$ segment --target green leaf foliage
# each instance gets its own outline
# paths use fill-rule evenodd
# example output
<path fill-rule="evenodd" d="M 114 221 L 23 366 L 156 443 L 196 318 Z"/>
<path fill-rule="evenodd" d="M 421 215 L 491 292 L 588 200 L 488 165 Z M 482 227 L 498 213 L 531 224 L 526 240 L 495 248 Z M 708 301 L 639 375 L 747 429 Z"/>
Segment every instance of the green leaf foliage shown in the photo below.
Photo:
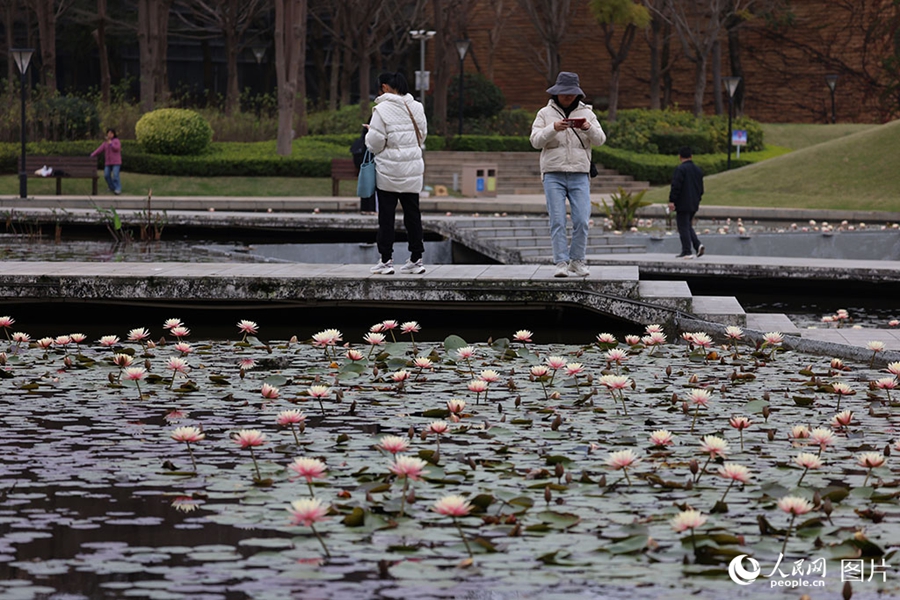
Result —
<path fill-rule="evenodd" d="M 164 108 L 147 113 L 136 123 L 135 132 L 138 141 L 143 149 L 150 154 L 155 154 L 185 156 L 202 154 L 210 145 L 213 135 L 212 129 L 206 120 L 196 112 L 185 109 Z"/>

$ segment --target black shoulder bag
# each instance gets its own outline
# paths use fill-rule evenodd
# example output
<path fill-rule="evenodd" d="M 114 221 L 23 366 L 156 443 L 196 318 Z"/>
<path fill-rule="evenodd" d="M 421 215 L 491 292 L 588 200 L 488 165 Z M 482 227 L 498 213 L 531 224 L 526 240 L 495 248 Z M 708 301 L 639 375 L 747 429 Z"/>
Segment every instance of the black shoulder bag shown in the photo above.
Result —
<path fill-rule="evenodd" d="M 598 170 L 595 162 L 591 158 L 590 162 L 590 166 L 589 173 L 591 178 L 594 178 L 598 176 Z M 577 137 L 583 148 L 587 149 L 585 146 L 583 141 L 578 133 L 573 129 Z"/>

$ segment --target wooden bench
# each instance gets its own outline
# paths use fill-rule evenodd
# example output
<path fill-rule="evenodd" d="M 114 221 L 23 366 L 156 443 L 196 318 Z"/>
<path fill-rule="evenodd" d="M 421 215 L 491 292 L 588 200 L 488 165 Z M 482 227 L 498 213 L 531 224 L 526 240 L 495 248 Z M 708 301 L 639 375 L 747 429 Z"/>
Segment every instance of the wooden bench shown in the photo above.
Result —
<path fill-rule="evenodd" d="M 347 159 L 333 158 L 331 164 L 332 196 L 339 196 L 339 182 L 342 180 L 356 180 L 358 177 L 358 170 L 354 163 L 353 159 Z"/>
<path fill-rule="evenodd" d="M 45 166 L 53 169 L 51 174 L 47 178 L 56 178 L 56 195 L 62 195 L 62 178 L 71 178 L 92 179 L 92 195 L 98 195 L 98 176 L 97 157 L 83 156 L 36 156 L 26 155 L 24 170 L 28 178 L 45 178 L 35 172 Z M 21 165 L 21 156 L 16 164 Z"/>

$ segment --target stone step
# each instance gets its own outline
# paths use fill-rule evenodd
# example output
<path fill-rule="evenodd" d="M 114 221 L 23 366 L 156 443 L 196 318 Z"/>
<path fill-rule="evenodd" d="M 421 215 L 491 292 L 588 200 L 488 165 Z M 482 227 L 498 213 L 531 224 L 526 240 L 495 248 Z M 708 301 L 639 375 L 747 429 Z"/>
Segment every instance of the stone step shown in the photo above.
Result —
<path fill-rule="evenodd" d="M 726 296 L 693 296 L 692 305 L 690 312 L 701 319 L 725 325 L 734 325 L 743 327 L 747 325 L 747 315 L 735 297 Z"/>
<path fill-rule="evenodd" d="M 686 312 L 690 311 L 692 306 L 692 294 L 686 281 L 656 281 L 646 280 L 639 282 L 639 294 L 641 299 L 654 304 Z"/>
<path fill-rule="evenodd" d="M 600 256 L 612 254 L 639 253 L 646 253 L 646 247 L 638 245 L 593 245 L 589 244 L 586 249 L 586 259 L 590 264 L 592 255 L 597 255 L 599 261 Z M 530 263 L 539 262 L 551 261 L 553 254 L 551 246 L 534 246 L 536 247 L 516 248 L 515 250 L 519 255 L 522 262 Z"/>
<path fill-rule="evenodd" d="M 777 313 L 746 313 L 746 328 L 764 332 L 771 332 L 775 331 L 780 332 L 786 335 L 801 335 L 801 331 L 785 314 Z"/>
<path fill-rule="evenodd" d="M 487 237 L 479 238 L 492 243 L 504 247 L 508 247 L 521 249 L 535 247 L 546 247 L 549 236 L 549 231 L 542 234 L 538 234 L 530 236 L 506 237 Z M 589 236 L 588 241 L 588 247 L 605 246 L 613 246 L 620 247 L 626 245 L 623 239 L 599 235 L 601 236 Z"/>

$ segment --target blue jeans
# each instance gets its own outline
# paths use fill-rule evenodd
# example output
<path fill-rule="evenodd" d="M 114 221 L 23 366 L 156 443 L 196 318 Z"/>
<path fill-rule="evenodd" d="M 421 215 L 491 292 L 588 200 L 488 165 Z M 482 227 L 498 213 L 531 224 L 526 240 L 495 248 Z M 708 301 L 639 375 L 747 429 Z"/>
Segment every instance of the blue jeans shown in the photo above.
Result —
<path fill-rule="evenodd" d="M 108 165 L 104 167 L 104 177 L 110 190 L 115 193 L 121 193 L 121 189 L 120 173 L 121 165 Z"/>
<path fill-rule="evenodd" d="M 588 223 L 591 213 L 589 173 L 550 172 L 544 174 L 543 181 L 550 223 L 550 231 L 554 263 L 567 262 L 571 260 L 585 260 L 588 232 Z M 573 226 L 571 245 L 567 245 L 566 218 L 566 198 L 568 198 Z"/>

